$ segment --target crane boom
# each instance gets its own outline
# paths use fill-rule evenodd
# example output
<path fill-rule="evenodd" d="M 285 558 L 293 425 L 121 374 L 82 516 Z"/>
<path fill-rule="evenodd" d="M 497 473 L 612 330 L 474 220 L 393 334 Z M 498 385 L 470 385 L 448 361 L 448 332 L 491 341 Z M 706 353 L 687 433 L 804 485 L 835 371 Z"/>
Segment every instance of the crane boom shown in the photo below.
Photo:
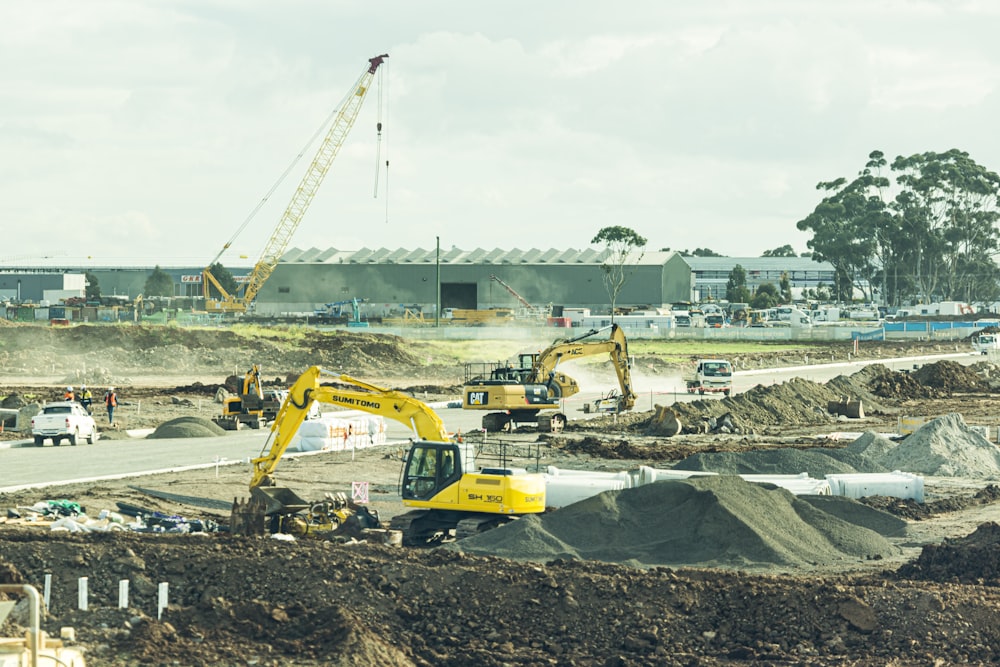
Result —
<path fill-rule="evenodd" d="M 529 309 L 533 307 L 531 303 L 529 302 L 509 285 L 497 276 L 495 274 L 491 274 L 490 278 L 505 288 L 511 295 L 515 297 L 522 306 Z"/>
<path fill-rule="evenodd" d="M 341 104 L 334 120 L 313 160 L 253 269 L 241 298 L 227 292 L 207 266 L 203 272 L 203 288 L 206 310 L 210 312 L 246 312 L 263 285 L 273 272 L 313 199 L 347 135 L 355 122 L 376 71 L 389 54 L 383 54 L 369 59 L 368 64 Z M 210 298 L 212 286 L 222 295 L 218 300 Z"/>
<path fill-rule="evenodd" d="M 516 316 L 520 319 L 536 319 L 543 320 L 551 315 L 551 303 L 548 307 L 534 306 L 528 301 L 510 285 L 494 274 L 491 274 L 490 279 L 498 283 L 503 287 L 520 303 L 522 307 Z"/>

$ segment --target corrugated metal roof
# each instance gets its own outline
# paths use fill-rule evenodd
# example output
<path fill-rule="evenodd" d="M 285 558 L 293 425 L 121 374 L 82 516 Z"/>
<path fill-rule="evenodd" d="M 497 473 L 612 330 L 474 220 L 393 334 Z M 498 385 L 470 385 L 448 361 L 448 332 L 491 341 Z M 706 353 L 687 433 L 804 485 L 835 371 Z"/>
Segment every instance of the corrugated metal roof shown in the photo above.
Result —
<path fill-rule="evenodd" d="M 833 265 L 828 262 L 818 262 L 809 257 L 683 257 L 684 261 L 695 271 L 713 271 L 730 270 L 737 264 L 748 270 L 773 271 L 791 270 L 806 271 L 834 271 Z"/>
<path fill-rule="evenodd" d="M 516 248 L 509 250 L 499 248 L 466 250 L 454 247 L 441 251 L 440 262 L 451 264 L 600 264 L 607 253 L 602 249 L 586 248 L 579 250 L 571 248 L 542 250 L 535 248 L 525 251 Z M 291 263 L 353 263 L 358 264 L 433 263 L 437 262 L 437 251 L 418 248 L 413 250 L 400 248 L 392 250 L 385 248 L 374 250 L 363 248 L 356 251 L 343 251 L 331 248 L 321 251 L 314 248 L 305 251 L 293 247 L 282 256 L 281 261 Z M 637 263 L 644 265 L 662 265 L 674 252 L 651 251 L 644 253 Z"/>

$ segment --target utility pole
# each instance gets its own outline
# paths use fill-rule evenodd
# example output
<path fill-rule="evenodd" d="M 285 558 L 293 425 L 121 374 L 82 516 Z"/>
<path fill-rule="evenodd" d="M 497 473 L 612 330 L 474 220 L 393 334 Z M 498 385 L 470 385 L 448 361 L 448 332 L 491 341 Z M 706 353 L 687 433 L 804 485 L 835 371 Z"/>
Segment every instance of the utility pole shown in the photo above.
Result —
<path fill-rule="evenodd" d="M 436 235 L 436 278 L 435 282 L 436 288 L 435 327 L 439 327 L 440 323 L 441 301 L 440 264 L 440 237 Z"/>

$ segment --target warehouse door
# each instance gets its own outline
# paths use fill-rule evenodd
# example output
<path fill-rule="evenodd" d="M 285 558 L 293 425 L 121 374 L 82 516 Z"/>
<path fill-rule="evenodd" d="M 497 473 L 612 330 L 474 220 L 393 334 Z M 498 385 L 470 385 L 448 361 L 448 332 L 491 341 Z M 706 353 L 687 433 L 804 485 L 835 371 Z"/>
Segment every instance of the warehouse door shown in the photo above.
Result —
<path fill-rule="evenodd" d="M 477 283 L 441 283 L 441 303 L 442 309 L 446 308 L 469 309 L 476 309 L 478 304 L 477 297 Z"/>

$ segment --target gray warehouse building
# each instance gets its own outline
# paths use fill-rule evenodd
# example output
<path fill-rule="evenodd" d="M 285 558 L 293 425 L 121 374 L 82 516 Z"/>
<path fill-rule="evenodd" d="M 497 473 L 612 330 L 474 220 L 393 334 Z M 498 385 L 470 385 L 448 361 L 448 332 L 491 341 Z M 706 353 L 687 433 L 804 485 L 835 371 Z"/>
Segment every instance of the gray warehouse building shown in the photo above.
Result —
<path fill-rule="evenodd" d="M 415 304 L 429 314 L 436 304 L 436 285 L 440 271 L 441 308 L 482 309 L 519 306 L 519 300 L 502 285 L 506 284 L 531 305 L 591 308 L 595 312 L 607 311 L 610 301 L 601 266 L 606 252 L 594 249 L 464 250 L 454 248 L 442 251 L 415 249 L 343 251 L 332 249 L 289 250 L 257 297 L 257 313 L 264 316 L 280 316 L 298 312 L 309 312 L 325 303 L 367 298 L 366 313 L 383 317 Z M 833 284 L 834 266 L 802 257 L 763 258 L 685 257 L 675 252 L 649 251 L 628 268 L 629 276 L 617 300 L 617 306 L 660 306 L 681 301 L 723 300 L 730 270 L 738 263 L 745 269 L 750 290 L 765 282 L 779 283 L 782 273 L 787 273 L 793 288 L 804 289 Z"/>
<path fill-rule="evenodd" d="M 610 301 L 601 266 L 606 252 L 597 249 L 461 250 L 388 249 L 347 251 L 334 249 L 288 250 L 256 298 L 255 313 L 269 318 L 309 314 L 327 303 L 365 300 L 364 311 L 367 316 L 390 316 L 415 307 L 426 314 L 433 314 L 437 301 L 437 286 L 440 281 L 441 307 L 471 309 L 516 308 L 521 304 L 508 287 L 533 306 L 589 308 L 596 313 L 608 312 Z M 616 301 L 619 307 L 657 307 L 681 301 L 723 300 L 730 271 L 738 264 L 745 269 L 750 290 L 764 282 L 779 283 L 782 273 L 787 273 L 794 290 L 833 284 L 834 269 L 831 264 L 801 257 L 774 258 L 686 257 L 673 252 L 649 251 L 626 268 L 630 274 Z M 0 300 L 39 300 L 42 289 L 83 289 L 82 274 L 86 271 L 96 277 L 103 295 L 139 296 L 154 266 L 116 267 L 51 267 L 44 269 L 22 267 L 0 270 Z M 201 296 L 201 267 L 160 267 L 173 278 L 175 296 Z M 253 267 L 228 267 L 237 280 L 245 280 Z"/>

